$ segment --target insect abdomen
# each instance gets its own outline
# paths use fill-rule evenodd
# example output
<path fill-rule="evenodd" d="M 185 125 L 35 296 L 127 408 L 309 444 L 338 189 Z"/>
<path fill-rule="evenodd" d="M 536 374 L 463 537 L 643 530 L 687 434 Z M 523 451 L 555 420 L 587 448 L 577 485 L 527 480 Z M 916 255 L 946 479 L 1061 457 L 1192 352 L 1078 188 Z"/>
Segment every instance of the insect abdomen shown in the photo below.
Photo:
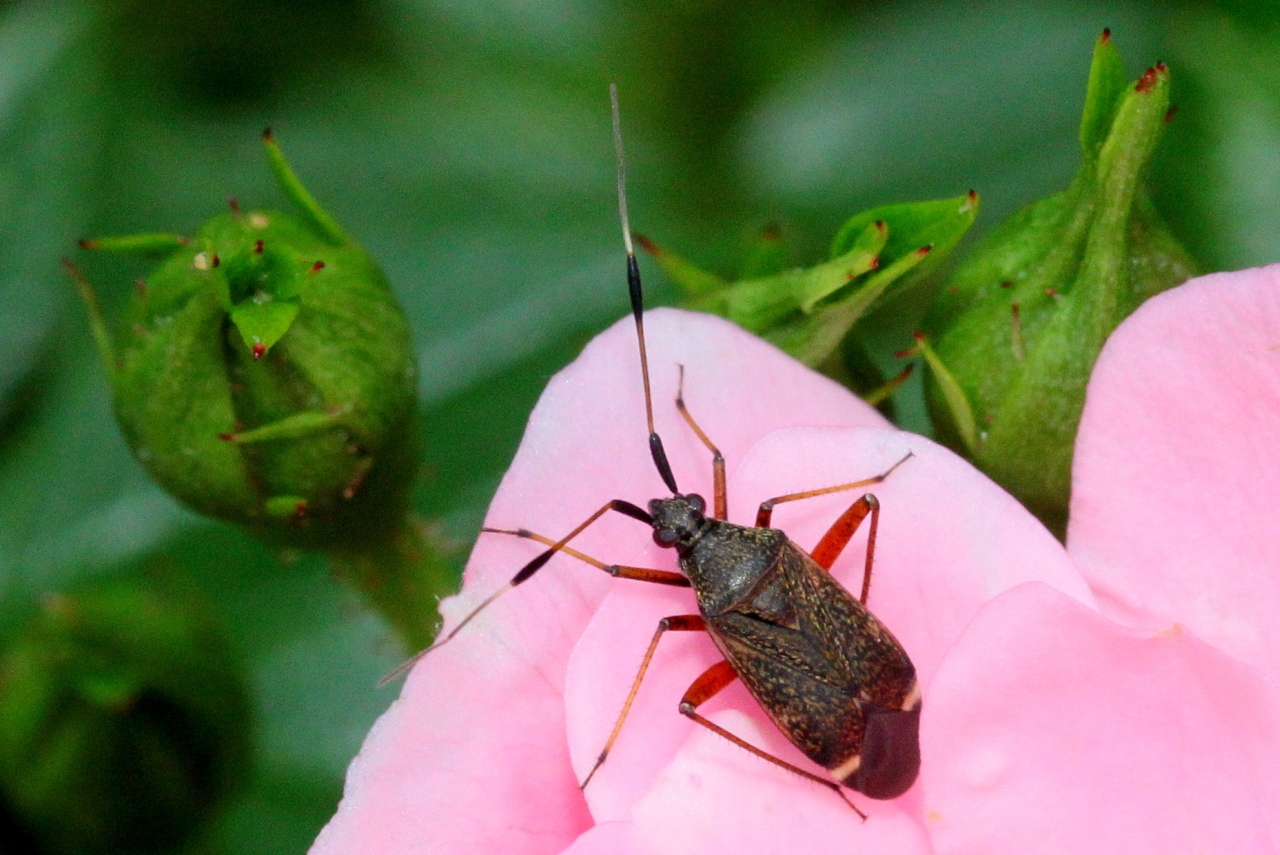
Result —
<path fill-rule="evenodd" d="M 914 668 L 893 634 L 807 555 L 788 541 L 770 572 L 763 574 L 755 591 L 728 613 L 708 617 L 708 629 L 745 684 L 776 725 L 808 757 L 830 771 L 834 779 L 875 799 L 894 798 L 909 788 L 917 776 L 919 763 L 918 730 L 920 703 Z"/>

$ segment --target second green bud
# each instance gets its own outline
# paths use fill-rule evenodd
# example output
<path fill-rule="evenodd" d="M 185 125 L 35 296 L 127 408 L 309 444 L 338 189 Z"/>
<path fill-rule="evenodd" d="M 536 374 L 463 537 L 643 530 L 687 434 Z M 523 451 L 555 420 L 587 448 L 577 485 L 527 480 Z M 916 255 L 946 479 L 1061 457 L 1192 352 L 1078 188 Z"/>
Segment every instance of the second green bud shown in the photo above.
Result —
<path fill-rule="evenodd" d="M 978 244 L 951 277 L 927 321 L 921 348 L 928 362 L 927 399 L 938 435 L 1004 486 L 1061 536 L 1065 531 L 1073 446 L 1089 374 L 1108 335 L 1145 299 L 1194 275 L 1192 262 L 1161 221 L 1142 184 L 1142 173 L 1169 114 L 1169 73 L 1160 64 L 1129 84 L 1108 32 L 1095 48 L 1080 136 L 1084 159 L 1070 187 L 1015 214 Z"/>

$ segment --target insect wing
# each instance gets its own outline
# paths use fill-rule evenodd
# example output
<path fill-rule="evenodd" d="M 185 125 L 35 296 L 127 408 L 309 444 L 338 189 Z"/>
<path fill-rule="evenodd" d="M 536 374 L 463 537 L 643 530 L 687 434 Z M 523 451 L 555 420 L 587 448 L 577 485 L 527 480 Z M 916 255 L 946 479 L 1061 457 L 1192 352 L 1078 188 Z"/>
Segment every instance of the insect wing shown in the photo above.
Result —
<path fill-rule="evenodd" d="M 860 702 L 835 680 L 819 648 L 801 633 L 756 617 L 738 613 L 730 613 L 707 620 L 708 630 L 745 685 L 779 729 L 809 758 L 828 769 L 859 753 L 863 738 L 863 715 Z"/>
<path fill-rule="evenodd" d="M 845 687 L 855 696 L 888 709 L 901 709 L 916 688 L 915 669 L 902 646 L 887 628 L 825 570 L 794 544 L 789 543 L 780 560 L 784 577 L 798 614 L 799 631 L 817 646 Z"/>
<path fill-rule="evenodd" d="M 707 620 L 711 634 L 750 692 L 782 732 L 811 759 L 830 770 L 835 778 L 875 798 L 891 798 L 906 790 L 914 780 L 918 767 L 917 712 L 903 713 L 903 706 L 911 703 L 916 691 L 914 667 L 899 643 L 877 619 L 799 548 L 788 542 L 771 574 L 763 580 L 754 597 L 740 608 Z M 770 610 L 770 605 L 786 603 L 786 610 Z"/>

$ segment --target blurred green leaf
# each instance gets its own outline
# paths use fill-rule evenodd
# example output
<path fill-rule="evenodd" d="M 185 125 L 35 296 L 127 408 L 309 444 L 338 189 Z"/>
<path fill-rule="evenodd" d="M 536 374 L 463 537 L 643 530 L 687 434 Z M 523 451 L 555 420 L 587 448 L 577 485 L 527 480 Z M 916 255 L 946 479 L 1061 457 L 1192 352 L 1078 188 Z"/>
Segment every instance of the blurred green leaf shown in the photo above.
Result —
<path fill-rule="evenodd" d="M 0 351 L 6 355 L 0 362 L 0 438 L 17 402 L 15 395 L 45 352 L 61 310 L 69 294 L 55 261 L 80 234 L 93 210 L 85 197 L 89 189 L 86 180 L 97 156 L 98 106 L 83 83 L 94 74 L 98 55 L 92 40 L 93 11 L 87 3 L 15 3 L 0 9 L 0 307 Z"/>
<path fill-rule="evenodd" d="M 1173 230 L 1206 270 L 1236 269 L 1276 262 L 1280 235 L 1280 158 L 1275 157 L 1280 138 L 1280 24 L 1273 4 L 1192 4 L 1185 5 L 1169 27 L 1167 60 L 1178 74 L 1173 99 L 1177 112 L 1167 126 L 1167 142 L 1157 151 L 1152 166 L 1154 198 Z"/>
<path fill-rule="evenodd" d="M 189 839 L 216 814 L 247 774 L 252 737 L 251 714 L 243 673 L 216 613 L 202 597 L 177 584 L 166 584 L 141 573 L 122 573 L 45 596 L 19 637 L 8 642 L 0 658 L 0 785 L 19 817 L 51 852 L 165 852 Z"/>
<path fill-rule="evenodd" d="M 748 246 L 737 277 L 744 280 L 765 277 L 780 273 L 792 265 L 789 252 L 783 242 L 780 228 L 774 224 L 762 230 Z"/>

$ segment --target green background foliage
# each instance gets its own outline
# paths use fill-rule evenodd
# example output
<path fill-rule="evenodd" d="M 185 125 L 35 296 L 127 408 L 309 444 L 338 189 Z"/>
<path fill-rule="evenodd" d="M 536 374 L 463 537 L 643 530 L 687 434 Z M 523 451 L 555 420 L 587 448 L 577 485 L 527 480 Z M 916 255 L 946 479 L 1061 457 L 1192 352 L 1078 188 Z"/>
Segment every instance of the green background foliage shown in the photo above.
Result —
<path fill-rule="evenodd" d="M 709 270 L 730 274 L 762 225 L 778 222 L 797 262 L 815 263 L 848 216 L 875 205 L 982 193 L 977 236 L 1021 206 L 1066 186 L 1078 160 L 1077 129 L 1093 40 L 1110 25 L 1132 78 L 1158 59 L 1170 65 L 1179 112 L 1160 146 L 1149 178 L 1158 206 L 1205 271 L 1275 262 L 1280 238 L 1280 28 L 1269 3 L 1023 3 L 643 2 L 409 0 L 0 2 L 0 644 L 9 642 L 47 594 L 143 561 L 190 580 L 218 611 L 248 675 L 256 720 L 254 773 L 232 806 L 192 847 L 192 852 L 302 852 L 335 808 L 345 767 L 396 690 L 373 686 L 403 655 L 386 626 L 312 554 L 282 555 L 236 530 L 186 512 L 145 476 L 120 437 L 83 311 L 57 259 L 74 254 L 114 315 L 144 265 L 75 250 L 81 236 L 163 230 L 190 233 L 234 196 L 249 208 L 285 205 L 259 148 L 262 128 L 271 125 L 309 189 L 384 267 L 411 319 L 420 364 L 425 466 L 415 488 L 415 508 L 454 543 L 457 571 L 543 384 L 593 334 L 625 312 L 606 86 L 619 83 L 630 162 L 633 226 Z M 889 371 L 924 308 L 899 300 L 863 323 L 874 357 Z M 900 422 L 927 431 L 917 383 L 898 394 Z M 678 292 L 645 258 L 652 304 L 675 301 Z"/>

